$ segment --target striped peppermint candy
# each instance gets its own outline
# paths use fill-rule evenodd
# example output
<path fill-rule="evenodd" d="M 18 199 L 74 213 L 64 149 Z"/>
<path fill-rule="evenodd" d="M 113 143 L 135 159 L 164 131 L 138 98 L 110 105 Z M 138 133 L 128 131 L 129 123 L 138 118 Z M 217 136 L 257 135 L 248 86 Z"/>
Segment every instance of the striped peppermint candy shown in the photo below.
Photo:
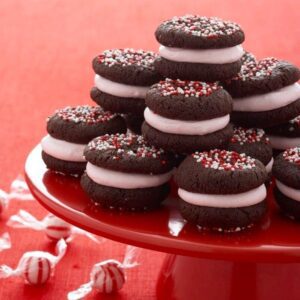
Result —
<path fill-rule="evenodd" d="M 51 269 L 51 263 L 49 259 L 45 257 L 33 255 L 28 255 L 30 256 L 24 257 L 21 263 L 24 267 L 23 272 L 23 277 L 28 284 L 34 285 L 38 285 L 46 283 L 49 279 L 51 274 L 52 267 Z"/>
<path fill-rule="evenodd" d="M 125 276 L 123 268 L 121 263 L 115 260 L 109 260 L 102 262 L 95 265 L 94 266 L 91 273 L 91 280 L 93 283 L 93 287 L 97 289 L 100 292 L 109 294 L 110 293 L 120 290 L 123 286 L 125 282 Z"/>
<path fill-rule="evenodd" d="M 26 252 L 21 258 L 17 267 L 14 269 L 6 265 L 0 265 L 0 278 L 7 278 L 15 276 L 20 276 L 24 278 L 26 283 L 33 285 L 40 285 L 46 283 L 49 279 L 56 265 L 62 258 L 65 254 L 67 249 L 67 245 L 64 239 L 60 239 L 56 245 L 56 255 L 53 255 L 47 252 L 40 251 L 36 251 Z"/>
<path fill-rule="evenodd" d="M 72 232 L 72 226 L 68 223 L 61 219 L 53 215 L 50 214 L 45 217 L 44 221 L 45 227 L 45 232 L 47 236 L 51 239 L 56 240 L 63 238 L 65 239 L 70 237 Z"/>
<path fill-rule="evenodd" d="M 126 248 L 124 259 L 122 263 L 118 261 L 114 260 L 108 260 L 95 264 L 92 269 L 90 275 L 90 281 L 82 285 L 77 289 L 68 293 L 67 300 L 81 300 L 95 289 L 99 292 L 108 294 L 111 293 L 116 292 L 122 288 L 125 283 L 126 278 L 125 275 L 125 270 L 131 268 L 138 266 L 136 259 L 139 253 L 138 248 L 128 245 Z"/>

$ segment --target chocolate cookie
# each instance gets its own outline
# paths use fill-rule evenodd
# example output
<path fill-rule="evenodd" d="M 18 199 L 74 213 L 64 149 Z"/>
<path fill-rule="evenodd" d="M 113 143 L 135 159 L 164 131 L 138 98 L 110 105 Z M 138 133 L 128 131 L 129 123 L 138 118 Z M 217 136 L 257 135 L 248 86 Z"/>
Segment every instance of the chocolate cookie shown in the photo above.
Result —
<path fill-rule="evenodd" d="M 110 111 L 114 111 L 115 113 L 119 113 L 121 114 L 126 113 L 139 114 L 143 114 L 143 113 L 145 109 L 145 100 L 143 99 L 130 98 L 126 98 L 115 96 L 105 93 L 101 91 L 96 87 L 93 87 L 90 92 L 90 96 L 92 100 L 104 109 Z"/>
<path fill-rule="evenodd" d="M 157 29 L 155 33 L 156 39 L 161 45 L 159 49 L 160 57 L 155 60 L 155 68 L 165 77 L 176 79 L 178 78 L 188 80 L 215 81 L 227 79 L 232 77 L 239 72 L 242 63 L 243 49 L 241 45 L 245 38 L 242 30 L 238 24 L 228 21 L 224 21 L 218 18 L 212 17 L 203 17 L 195 15 L 185 15 L 187 16 L 175 17 L 162 23 Z"/>
<path fill-rule="evenodd" d="M 289 148 L 300 147 L 300 114 L 299 116 L 291 120 L 286 123 L 265 129 L 269 137 L 272 146 L 275 151 L 280 151 L 280 152 Z"/>
<path fill-rule="evenodd" d="M 300 78 L 300 70 L 290 63 L 273 58 L 266 58 L 256 62 L 250 62 L 243 64 L 241 70 L 238 75 L 223 83 L 224 87 L 233 96 L 233 108 L 232 121 L 239 125 L 247 127 L 260 127 L 265 128 L 270 127 L 284 123 L 300 114 L 300 86 L 297 82 Z"/>
<path fill-rule="evenodd" d="M 260 220 L 266 212 L 266 188 L 264 184 L 267 177 L 267 173 L 263 164 L 259 161 L 244 154 L 223 150 L 212 150 L 207 152 L 196 152 L 185 159 L 175 173 L 175 180 L 179 187 L 178 193 L 181 199 L 181 203 L 180 208 L 183 215 L 187 220 L 196 224 L 202 228 L 221 231 L 238 231 L 251 226 Z"/>
<path fill-rule="evenodd" d="M 147 107 L 144 113 L 145 121 L 142 127 L 142 132 L 149 143 L 175 153 L 182 154 L 186 154 L 191 153 L 197 150 L 207 150 L 217 148 L 226 147 L 229 140 L 233 133 L 231 124 L 229 124 L 229 115 L 232 109 L 232 100 L 230 96 L 221 86 L 216 83 L 208 83 L 196 81 L 187 81 L 167 79 L 152 86 L 148 92 L 146 98 L 146 103 Z"/>
<path fill-rule="evenodd" d="M 296 147 L 287 150 L 277 156 L 274 163 L 273 169 L 273 173 L 275 177 L 276 181 L 276 188 L 274 192 L 275 199 L 281 209 L 283 213 L 296 220 L 300 220 L 300 147 Z"/>
<path fill-rule="evenodd" d="M 168 182 L 172 175 L 176 161 L 174 157 L 163 150 L 150 145 L 145 142 L 142 136 L 131 134 L 117 134 L 113 135 L 106 135 L 96 138 L 89 143 L 84 152 L 85 157 L 88 162 L 85 175 L 83 175 L 81 182 L 83 188 L 90 197 L 93 202 L 105 208 L 112 208 L 122 210 L 146 210 L 156 208 L 165 198 L 169 191 L 169 187 Z"/>
<path fill-rule="evenodd" d="M 117 49 L 107 50 L 93 59 L 92 65 L 95 72 L 95 87 L 92 89 L 90 94 L 92 99 L 98 104 L 106 110 L 119 113 L 141 113 L 145 107 L 144 99 L 147 91 L 150 86 L 158 81 L 162 78 L 154 68 L 154 61 L 157 56 L 154 52 L 127 48 L 125 49 Z"/>
<path fill-rule="evenodd" d="M 245 51 L 243 56 L 242 57 L 242 64 L 246 64 L 248 63 L 255 62 L 257 61 L 255 56 L 251 53 L 247 51 Z"/>
<path fill-rule="evenodd" d="M 143 114 L 138 115 L 136 114 L 127 114 L 123 116 L 126 122 L 127 128 L 132 132 L 136 134 L 141 134 L 141 128 L 144 121 L 144 117 Z"/>
<path fill-rule="evenodd" d="M 85 170 L 86 162 L 83 156 L 83 152 L 86 145 L 89 141 L 98 136 L 108 133 L 121 133 L 126 132 L 126 127 L 125 120 L 120 116 L 107 111 L 105 113 L 101 107 L 86 106 L 68 107 L 56 111 L 47 121 L 47 129 L 48 135 L 41 140 L 42 151 L 42 158 L 49 169 L 65 174 L 76 175 L 82 174 Z"/>
<path fill-rule="evenodd" d="M 267 173 L 271 173 L 272 169 L 273 161 L 272 148 L 270 142 L 263 129 L 253 128 L 248 129 L 241 127 L 234 127 L 234 133 L 230 141 L 228 146 L 228 150 L 233 151 L 240 153 L 244 153 L 249 156 L 259 160 L 265 165 Z"/>

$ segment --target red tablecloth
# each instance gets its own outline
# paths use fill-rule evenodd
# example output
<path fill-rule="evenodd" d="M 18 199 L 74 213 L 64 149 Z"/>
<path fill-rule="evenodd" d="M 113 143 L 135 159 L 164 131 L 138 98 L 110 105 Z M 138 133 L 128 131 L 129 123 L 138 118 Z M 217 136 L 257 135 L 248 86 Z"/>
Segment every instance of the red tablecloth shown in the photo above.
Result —
<path fill-rule="evenodd" d="M 157 46 L 153 33 L 158 23 L 174 15 L 193 13 L 210 16 L 214 15 L 234 20 L 240 23 L 246 32 L 245 48 L 255 53 L 258 57 L 273 56 L 284 58 L 300 65 L 300 12 L 300 5 L 296 0 L 274 1 L 234 1 L 208 0 L 196 1 L 190 0 L 152 1 L 124 0 L 120 1 L 80 0 L 65 1 L 51 0 L 46 1 L 30 0 L 23 1 L 11 0 L 0 0 L 0 39 L 1 43 L 0 66 L 0 136 L 2 143 L 0 150 L 0 187 L 7 189 L 10 183 L 22 169 L 27 154 L 45 133 L 45 119 L 54 109 L 68 105 L 91 103 L 88 93 L 94 79 L 90 61 L 96 54 L 106 48 L 119 47 L 137 47 L 155 50 Z M 109 241 L 99 246 L 79 236 L 71 243 L 66 256 L 57 267 L 55 276 L 46 286 L 39 288 L 25 286 L 19 277 L 0 281 L 0 299 L 66 299 L 66 293 L 87 280 L 91 266 L 96 262 L 109 258 L 123 259 L 124 245 Z M 53 247 L 42 234 L 28 230 L 10 230 L 5 225 L 7 218 L 21 207 L 40 217 L 45 215 L 46 211 L 34 202 L 14 202 L 0 221 L 0 234 L 7 230 L 11 233 L 13 248 L 0 253 L 0 264 L 4 263 L 15 266 L 23 252 L 31 250 L 53 250 Z M 155 283 L 164 255 L 160 253 L 144 250 L 141 261 L 141 266 L 128 272 L 128 282 L 122 291 L 111 299 L 155 299 Z"/>

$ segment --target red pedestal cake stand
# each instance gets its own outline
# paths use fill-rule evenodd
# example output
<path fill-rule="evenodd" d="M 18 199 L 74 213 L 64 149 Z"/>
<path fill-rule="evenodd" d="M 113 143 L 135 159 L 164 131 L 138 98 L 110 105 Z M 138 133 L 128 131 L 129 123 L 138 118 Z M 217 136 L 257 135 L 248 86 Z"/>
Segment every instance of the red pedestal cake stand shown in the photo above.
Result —
<path fill-rule="evenodd" d="M 290 300 L 300 299 L 300 225 L 280 215 L 274 203 L 271 188 L 269 195 L 270 208 L 268 214 L 261 224 L 250 230 L 238 233 L 226 234 L 201 232 L 194 226 L 185 223 L 177 210 L 176 205 L 177 200 L 175 196 L 166 200 L 164 206 L 158 211 L 143 213 L 126 213 L 104 210 L 94 207 L 82 190 L 78 179 L 56 174 L 47 170 L 41 158 L 41 149 L 38 145 L 28 156 L 25 167 L 26 179 L 30 189 L 39 202 L 52 213 L 69 222 L 90 232 L 121 242 L 168 253 L 160 274 L 157 286 L 157 299 L 164 299 L 247 300 L 283 299 Z"/>

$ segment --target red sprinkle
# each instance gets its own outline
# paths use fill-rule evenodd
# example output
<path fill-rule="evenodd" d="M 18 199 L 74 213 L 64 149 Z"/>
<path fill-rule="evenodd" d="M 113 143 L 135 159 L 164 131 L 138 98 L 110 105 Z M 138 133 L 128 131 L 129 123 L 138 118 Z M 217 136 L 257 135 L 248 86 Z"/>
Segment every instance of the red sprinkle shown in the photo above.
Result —
<path fill-rule="evenodd" d="M 244 154 L 240 154 L 236 152 L 216 149 L 212 150 L 203 152 L 195 152 L 192 156 L 196 161 L 206 168 L 211 168 L 217 170 L 230 171 L 241 170 L 252 169 L 256 166 L 255 159 L 252 158 L 243 153 Z"/>
<path fill-rule="evenodd" d="M 270 143 L 269 138 L 265 135 L 265 131 L 263 129 L 255 128 L 251 128 L 247 129 L 242 127 L 235 127 L 234 129 L 234 133 L 231 139 L 231 143 L 238 143 L 242 145 L 246 143 L 250 143 L 263 142 L 267 144 L 269 144 Z"/>
<path fill-rule="evenodd" d="M 300 166 L 300 147 L 296 147 L 294 148 L 293 148 L 286 150 L 283 154 L 284 159 L 292 163 L 296 164 Z"/>
<path fill-rule="evenodd" d="M 153 70 L 154 66 L 153 64 L 155 59 L 157 58 L 157 54 L 151 51 L 145 51 L 140 49 L 136 50 L 131 48 L 127 48 L 123 49 L 116 49 L 106 50 L 98 56 L 98 62 L 110 67 L 116 65 L 120 65 L 124 67 L 127 66 L 133 65 L 141 67 L 141 69 L 148 69 Z"/>
<path fill-rule="evenodd" d="M 289 123 L 293 125 L 293 126 L 300 127 L 300 114 L 299 116 L 289 121 Z M 294 127 L 292 127 L 291 126 L 290 131 L 292 131 Z"/>
<path fill-rule="evenodd" d="M 62 109 L 57 110 L 53 116 L 56 116 L 64 120 L 69 122 L 80 123 L 92 124 L 103 123 L 109 121 L 117 115 L 107 111 L 105 111 L 100 107 L 99 106 L 93 107 L 95 106 L 82 105 L 84 106 L 79 106 L 73 107 L 69 106 Z"/>
<path fill-rule="evenodd" d="M 255 80 L 255 79 L 263 77 L 267 77 L 271 75 L 274 69 L 278 66 L 279 60 L 275 58 L 271 57 L 255 62 L 256 61 L 251 61 L 242 65 L 241 71 L 234 77 L 230 80 L 238 80 L 245 81 L 251 79 Z"/>
<path fill-rule="evenodd" d="M 131 156 L 144 158 L 147 157 L 156 159 L 161 157 L 161 155 L 165 153 L 163 149 L 158 149 L 148 144 L 141 135 L 131 134 L 118 134 L 107 134 L 94 139 L 88 145 L 88 150 L 94 150 L 103 152 L 108 151 L 112 151 L 114 154 L 113 159 L 118 160 L 122 158 Z M 166 161 L 162 160 L 162 164 L 166 164 Z"/>
<path fill-rule="evenodd" d="M 169 30 L 181 31 L 190 35 L 208 38 L 211 39 L 215 39 L 219 36 L 231 35 L 238 31 L 242 31 L 239 25 L 233 22 L 229 21 L 225 21 L 216 17 L 203 17 L 196 15 L 187 15 L 179 17 L 174 17 L 170 20 L 167 20 L 161 24 Z"/>
<path fill-rule="evenodd" d="M 223 88 L 217 83 L 205 83 L 207 82 L 181 80 L 177 79 L 175 80 L 166 78 L 164 81 L 161 81 L 157 84 L 153 86 L 153 89 L 158 89 L 162 96 L 174 96 L 183 95 L 186 97 L 194 97 L 209 96 L 215 91 Z"/>

